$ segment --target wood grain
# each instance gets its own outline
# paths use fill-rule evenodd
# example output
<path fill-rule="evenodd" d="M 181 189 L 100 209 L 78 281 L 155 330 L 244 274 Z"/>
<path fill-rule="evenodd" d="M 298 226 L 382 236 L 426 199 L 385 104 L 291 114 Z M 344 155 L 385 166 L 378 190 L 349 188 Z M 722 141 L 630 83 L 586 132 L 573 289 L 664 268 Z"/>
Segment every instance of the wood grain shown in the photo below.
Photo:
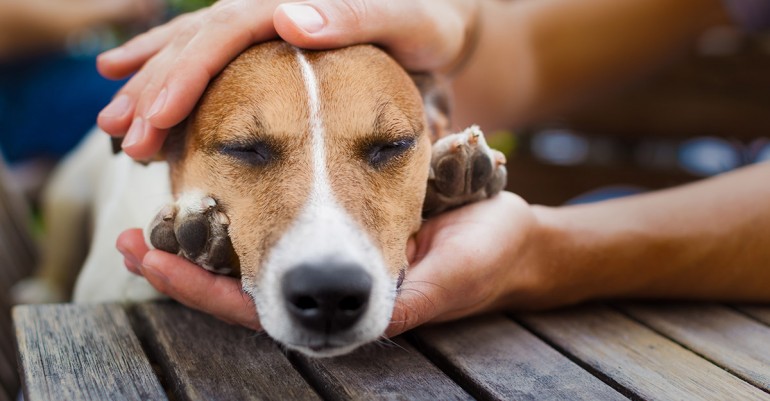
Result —
<path fill-rule="evenodd" d="M 766 400 L 770 398 L 767 394 L 734 376 L 688 350 L 618 312 L 602 306 L 589 306 L 547 313 L 518 315 L 522 322 L 548 341 L 641 399 L 650 400 L 674 399 L 691 400 Z"/>
<path fill-rule="evenodd" d="M 418 329 L 414 336 L 421 350 L 425 352 L 456 380 L 464 385 L 476 398 L 502 400 L 617 400 L 625 397 L 559 353 L 519 325 L 500 315 L 475 318 Z"/>
<path fill-rule="evenodd" d="M 178 399 L 193 400 L 314 400 L 319 398 L 309 385 L 299 374 L 272 340 L 265 335 L 243 328 L 229 325 L 210 317 L 175 303 L 161 302 L 141 305 L 136 310 L 136 315 L 142 326 L 142 335 L 167 376 L 167 380 Z"/>
<path fill-rule="evenodd" d="M 20 306 L 13 309 L 19 348 L 25 401 L 52 400 L 165 400 L 166 396 L 132 330 L 125 312 L 118 305 L 99 305 L 87 306 L 62 304 L 58 305 Z"/>
<path fill-rule="evenodd" d="M 334 400 L 369 400 L 374 399 L 397 400 L 467 400 L 473 398 L 468 394 L 402 338 L 396 338 L 392 344 L 371 344 L 363 347 L 350 354 L 334 358 L 316 359 L 308 358 L 298 354 L 290 355 L 296 364 L 315 386 L 324 398 Z"/>
<path fill-rule="evenodd" d="M 740 311 L 770 326 L 770 306 L 764 305 L 742 305 L 737 307 Z"/>
<path fill-rule="evenodd" d="M 669 305 L 627 304 L 620 308 L 634 318 L 747 381 L 766 390 L 770 390 L 770 326 L 765 325 L 724 306 L 697 304 L 673 304 Z"/>

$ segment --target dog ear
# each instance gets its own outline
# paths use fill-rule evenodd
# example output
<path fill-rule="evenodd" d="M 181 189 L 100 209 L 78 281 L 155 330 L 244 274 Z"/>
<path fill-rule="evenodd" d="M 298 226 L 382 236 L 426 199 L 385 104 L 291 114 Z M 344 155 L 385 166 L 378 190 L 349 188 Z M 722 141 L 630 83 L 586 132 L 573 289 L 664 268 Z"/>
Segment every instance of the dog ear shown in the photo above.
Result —
<path fill-rule="evenodd" d="M 165 140 L 160 152 L 162 159 L 173 165 L 180 161 L 183 158 L 187 134 L 189 117 L 187 118 L 180 123 L 170 129 Z"/>
<path fill-rule="evenodd" d="M 161 150 L 148 160 L 138 160 L 138 162 L 144 165 L 158 161 L 175 161 L 181 158 L 184 145 L 184 141 L 187 123 L 187 118 L 183 122 L 171 128 L 168 133 Z M 112 154 L 119 154 L 122 150 L 122 144 L 125 137 L 111 137 Z"/>
<path fill-rule="evenodd" d="M 451 123 L 450 119 L 452 106 L 451 87 L 447 78 L 441 75 L 429 73 L 411 73 L 410 76 L 417 87 L 422 97 L 427 120 L 431 133 L 431 142 L 434 142 L 450 133 Z"/>

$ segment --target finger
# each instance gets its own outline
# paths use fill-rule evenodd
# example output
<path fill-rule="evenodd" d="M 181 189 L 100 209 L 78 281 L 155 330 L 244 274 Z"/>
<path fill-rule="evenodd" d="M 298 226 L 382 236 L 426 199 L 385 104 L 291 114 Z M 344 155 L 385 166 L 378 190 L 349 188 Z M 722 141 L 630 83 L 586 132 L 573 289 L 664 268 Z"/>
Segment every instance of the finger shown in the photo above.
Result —
<path fill-rule="evenodd" d="M 240 53 L 254 43 L 270 39 L 276 36 L 272 21 L 272 12 L 275 2 L 232 1 L 218 4 L 212 7 L 189 40 L 178 41 L 173 45 L 178 48 L 177 56 L 163 67 L 169 72 L 161 86 L 166 93 L 153 98 L 152 106 L 146 114 L 150 122 L 156 128 L 169 128 L 179 123 L 190 113 L 208 84 L 209 80 L 217 74 Z"/>
<path fill-rule="evenodd" d="M 133 99 L 125 93 L 118 93 L 113 100 L 97 115 L 97 125 L 103 130 L 109 134 L 115 136 L 121 136 L 125 134 L 131 122 L 135 107 Z"/>
<path fill-rule="evenodd" d="M 144 275 L 153 287 L 165 294 L 188 306 L 216 316 L 224 320 L 237 323 L 256 330 L 261 329 L 254 304 L 250 297 L 242 292 L 239 281 L 231 277 L 213 274 L 194 264 L 178 256 L 156 250 L 152 250 L 145 255 L 142 265 Z"/>
<path fill-rule="evenodd" d="M 430 321 L 438 314 L 440 302 L 437 298 L 435 288 L 427 283 L 417 282 L 413 282 L 410 280 L 404 282 L 395 303 L 389 326 L 386 330 L 385 335 L 389 337 L 393 337 L 429 321 Z"/>
<path fill-rule="evenodd" d="M 299 3 L 284 4 L 277 8 L 274 17 L 275 30 L 286 41 L 300 47 L 314 49 L 335 48 L 353 44 L 370 42 L 382 45 L 406 68 L 412 70 L 433 70 L 446 66 L 456 57 L 463 45 L 467 14 L 472 7 L 464 1 L 426 3 L 421 1 L 407 2 L 388 2 L 361 0 L 312 0 Z"/>
<path fill-rule="evenodd" d="M 114 136 L 124 136 L 131 131 L 129 127 L 134 127 L 132 136 L 123 141 L 127 151 L 130 156 L 142 159 L 148 159 L 160 148 L 156 143 L 161 143 L 165 136 L 153 140 L 154 136 L 145 136 L 147 132 L 152 132 L 136 121 L 136 117 L 143 117 L 158 92 L 168 71 L 166 67 L 176 56 L 178 49 L 169 45 L 172 39 L 177 41 L 189 38 L 195 33 L 190 31 L 186 34 L 175 34 L 188 25 L 194 23 L 195 14 L 187 14 L 158 29 L 163 29 L 157 34 L 152 30 L 145 36 L 141 35 L 120 48 L 120 52 L 126 51 L 130 57 L 136 56 L 142 62 L 135 67 L 143 67 L 120 90 L 113 101 L 100 113 L 97 119 L 98 126 L 106 132 Z M 149 52 L 145 55 L 135 55 L 145 50 Z M 154 45 L 159 45 L 163 50 L 155 49 Z M 150 140 L 150 144 L 145 144 L 145 139 Z M 153 43 L 154 38 L 159 39 Z M 138 144 L 134 149 L 133 144 Z"/>
<path fill-rule="evenodd" d="M 151 126 L 147 121 L 140 117 L 136 117 L 124 139 L 121 145 L 124 152 L 131 157 L 137 160 L 151 160 L 154 155 L 158 153 L 162 147 L 168 132 L 166 129 L 161 130 Z"/>
<path fill-rule="evenodd" d="M 144 240 L 141 229 L 130 229 L 121 233 L 116 241 L 116 247 L 120 253 L 124 256 L 124 263 L 127 269 L 134 274 L 141 275 L 140 267 L 141 261 L 149 250 Z"/>
<path fill-rule="evenodd" d="M 165 24 L 138 35 L 122 45 L 102 53 L 97 58 L 97 69 L 104 77 L 112 79 L 121 79 L 138 70 L 148 60 L 167 44 L 169 43 L 177 29 L 189 19 L 194 17 L 196 13 L 181 15 Z"/>
<path fill-rule="evenodd" d="M 135 124 L 136 117 L 141 116 L 142 109 L 147 107 L 145 98 L 144 103 L 140 103 L 144 92 L 150 90 L 153 83 L 153 77 L 156 71 L 163 68 L 164 64 L 173 56 L 168 50 L 164 51 L 154 56 L 145 64 L 144 68 L 132 77 L 123 86 L 109 105 L 102 110 L 97 118 L 97 125 L 112 136 L 125 136 L 131 126 Z M 155 90 L 158 90 L 159 83 L 155 82 Z"/>

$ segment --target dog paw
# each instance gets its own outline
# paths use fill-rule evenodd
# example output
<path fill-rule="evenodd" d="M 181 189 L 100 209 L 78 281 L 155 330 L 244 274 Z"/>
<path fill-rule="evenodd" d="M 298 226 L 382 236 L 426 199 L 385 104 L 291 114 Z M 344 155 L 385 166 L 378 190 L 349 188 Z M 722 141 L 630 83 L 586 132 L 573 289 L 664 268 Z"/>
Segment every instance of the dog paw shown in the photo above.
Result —
<path fill-rule="evenodd" d="M 229 219 L 221 210 L 218 204 L 212 197 L 195 193 L 187 193 L 179 198 L 176 202 L 165 206 L 155 217 L 145 232 L 147 236 L 147 242 L 157 249 L 182 256 L 209 271 L 220 274 L 238 275 L 240 271 L 238 259 L 233 248 L 228 232 Z"/>
<path fill-rule="evenodd" d="M 433 144 L 431 166 L 423 212 L 424 217 L 435 215 L 452 208 L 491 197 L 503 190 L 507 181 L 506 159 L 502 153 L 489 147 L 486 142 L 483 132 L 474 125 L 461 132 L 440 139 Z"/>

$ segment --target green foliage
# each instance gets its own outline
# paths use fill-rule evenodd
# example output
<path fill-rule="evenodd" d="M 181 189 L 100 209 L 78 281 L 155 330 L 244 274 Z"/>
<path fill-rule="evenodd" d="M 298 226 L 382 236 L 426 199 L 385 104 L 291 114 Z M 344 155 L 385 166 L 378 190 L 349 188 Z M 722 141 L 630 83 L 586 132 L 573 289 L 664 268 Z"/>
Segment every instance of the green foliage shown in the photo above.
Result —
<path fill-rule="evenodd" d="M 169 5 L 176 15 L 177 14 L 184 13 L 196 10 L 213 4 L 216 0 L 168 0 Z"/>

